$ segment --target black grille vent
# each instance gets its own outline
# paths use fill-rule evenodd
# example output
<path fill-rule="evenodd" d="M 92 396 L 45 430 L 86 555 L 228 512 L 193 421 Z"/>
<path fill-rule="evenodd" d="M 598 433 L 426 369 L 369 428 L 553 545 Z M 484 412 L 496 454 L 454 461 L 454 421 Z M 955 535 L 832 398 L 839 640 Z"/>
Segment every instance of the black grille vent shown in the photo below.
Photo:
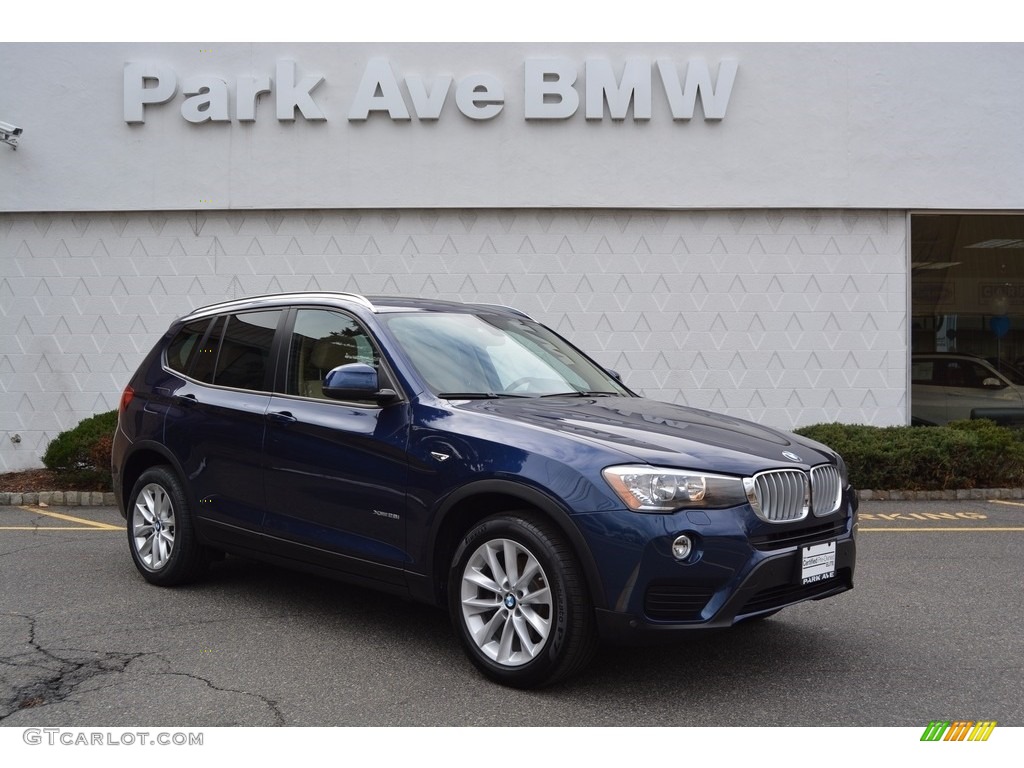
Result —
<path fill-rule="evenodd" d="M 701 612 L 714 593 L 711 587 L 700 587 L 669 585 L 656 585 L 648 588 L 645 597 L 645 613 L 653 620 L 684 621 L 700 619 Z"/>
<path fill-rule="evenodd" d="M 772 551 L 789 547 L 806 544 L 838 537 L 844 534 L 846 530 L 846 517 L 834 521 L 800 528 L 793 530 L 780 531 L 758 536 L 751 536 L 749 540 L 752 546 L 762 551 Z"/>
<path fill-rule="evenodd" d="M 840 588 L 848 588 L 851 583 L 851 574 L 849 569 L 840 569 L 834 578 L 807 585 L 787 584 L 774 587 L 763 590 L 751 598 L 736 615 L 742 615 L 781 607 L 797 601 L 808 599 L 827 593 Z"/>

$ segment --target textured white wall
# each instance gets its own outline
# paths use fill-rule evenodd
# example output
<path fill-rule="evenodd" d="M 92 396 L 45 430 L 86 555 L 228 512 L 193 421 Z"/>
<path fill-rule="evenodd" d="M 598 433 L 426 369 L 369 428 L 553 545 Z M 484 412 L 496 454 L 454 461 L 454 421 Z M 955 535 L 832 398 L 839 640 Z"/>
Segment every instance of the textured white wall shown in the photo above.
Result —
<path fill-rule="evenodd" d="M 801 44 L 635 43 L 408 44 L 185 43 L 21 44 L 0 43 L 0 120 L 25 128 L 17 153 L 0 145 L 0 211 L 583 207 L 699 209 L 720 208 L 1024 209 L 1023 100 L 1020 95 L 1024 53 L 1023 44 Z M 627 60 L 638 56 L 651 62 L 652 119 L 601 120 L 586 120 L 584 105 L 566 120 L 525 120 L 525 62 L 529 57 L 566 58 L 577 72 L 576 92 L 586 92 L 585 60 L 605 59 L 619 78 Z M 479 73 L 505 85 L 505 108 L 493 120 L 470 120 L 456 109 L 454 84 L 438 120 L 396 121 L 381 113 L 350 123 L 348 115 L 367 63 L 374 57 L 388 58 L 397 78 L 451 75 L 456 82 Z M 705 122 L 700 106 L 690 121 L 673 121 L 655 62 L 667 57 L 682 71 L 691 59 L 704 59 L 713 73 L 724 58 L 736 59 L 738 70 L 724 120 Z M 238 78 L 277 78 L 277 62 L 294 61 L 298 77 L 324 76 L 312 95 L 325 120 L 277 121 L 275 94 L 262 97 L 252 122 L 238 121 Z M 174 69 L 180 87 L 170 103 L 147 107 L 145 124 L 128 125 L 123 118 L 124 62 L 150 62 Z M 193 124 L 181 117 L 186 79 L 199 76 L 219 79 L 230 95 L 229 122 Z"/>
<path fill-rule="evenodd" d="M 674 212 L 634 210 L 423 210 L 0 214 L 0 471 L 38 466 L 48 440 L 86 416 L 115 408 L 126 380 L 170 321 L 194 307 L 240 296 L 305 289 L 412 295 L 503 303 L 520 307 L 563 333 L 604 364 L 619 370 L 629 385 L 651 397 L 716 410 L 786 428 L 831 420 L 882 425 L 907 423 L 907 216 L 899 211 L 747 210 Z"/>

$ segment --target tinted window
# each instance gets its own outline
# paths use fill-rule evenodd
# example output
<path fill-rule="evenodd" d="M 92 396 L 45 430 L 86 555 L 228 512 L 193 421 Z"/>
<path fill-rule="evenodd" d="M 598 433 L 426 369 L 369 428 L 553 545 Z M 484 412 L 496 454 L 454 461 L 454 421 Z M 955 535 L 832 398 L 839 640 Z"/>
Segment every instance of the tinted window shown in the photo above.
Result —
<path fill-rule="evenodd" d="M 208 334 L 194 353 L 190 369 L 191 376 L 205 383 L 213 383 L 213 377 L 225 321 L 224 317 L 218 317 L 213 321 Z"/>
<path fill-rule="evenodd" d="M 188 375 L 200 354 L 202 343 L 211 324 L 211 320 L 208 318 L 187 324 L 180 330 L 168 346 L 167 353 L 167 364 L 171 369 Z"/>
<path fill-rule="evenodd" d="M 226 326 L 222 331 L 222 336 L 217 358 L 213 383 L 217 385 L 242 389 L 259 390 L 266 388 L 266 379 L 272 343 L 281 310 L 274 311 L 256 312 L 227 316 L 225 320 Z"/>
<path fill-rule="evenodd" d="M 312 397 L 323 397 L 322 382 L 328 372 L 338 366 L 351 363 L 364 363 L 378 367 L 379 358 L 367 334 L 352 317 L 328 310 L 300 309 L 297 314 L 292 334 L 289 355 L 288 376 L 285 391 L 290 394 Z"/>
<path fill-rule="evenodd" d="M 281 309 L 225 316 L 192 322 L 183 327 L 169 344 L 167 351 L 167 363 L 170 368 L 205 383 L 242 389 L 265 390 L 271 348 Z"/>

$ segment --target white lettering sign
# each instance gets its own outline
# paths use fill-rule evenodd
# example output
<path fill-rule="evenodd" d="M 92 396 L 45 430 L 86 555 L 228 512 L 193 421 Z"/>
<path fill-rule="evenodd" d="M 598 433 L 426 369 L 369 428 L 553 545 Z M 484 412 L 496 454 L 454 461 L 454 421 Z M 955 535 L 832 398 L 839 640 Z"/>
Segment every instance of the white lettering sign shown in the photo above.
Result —
<path fill-rule="evenodd" d="M 580 66 L 568 58 L 529 58 L 524 62 L 523 117 L 529 121 L 565 121 L 577 115 L 582 102 L 586 121 L 618 120 L 651 121 L 655 71 L 674 121 L 690 121 L 701 103 L 704 121 L 724 120 L 739 66 L 732 58 L 720 61 L 714 79 L 706 59 L 692 59 L 681 70 L 673 60 L 633 57 L 620 62 L 594 57 L 583 62 L 584 86 L 579 86 Z M 179 114 L 189 123 L 226 122 L 255 122 L 261 96 L 273 94 L 275 119 L 292 123 L 299 115 L 308 122 L 329 120 L 314 96 L 327 79 L 322 74 L 304 73 L 293 60 L 277 60 L 273 79 L 265 75 L 241 75 L 231 79 L 210 75 L 196 75 L 182 79 L 168 66 L 150 62 L 126 62 L 124 66 L 123 113 L 126 124 L 145 124 L 148 108 L 156 108 L 173 100 L 180 90 L 183 97 Z M 454 84 L 454 110 L 472 121 L 491 121 L 507 107 L 504 82 L 489 73 L 473 73 L 456 79 L 452 74 L 397 74 L 387 57 L 370 58 L 350 99 L 347 119 L 355 123 L 385 118 L 394 121 L 439 121 L 445 112 Z"/>

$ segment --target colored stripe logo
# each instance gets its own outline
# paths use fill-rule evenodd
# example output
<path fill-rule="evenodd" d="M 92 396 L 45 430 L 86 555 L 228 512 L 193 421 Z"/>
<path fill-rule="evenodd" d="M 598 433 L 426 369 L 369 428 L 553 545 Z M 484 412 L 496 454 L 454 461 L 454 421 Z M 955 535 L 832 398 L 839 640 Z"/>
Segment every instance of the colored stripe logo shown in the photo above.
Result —
<path fill-rule="evenodd" d="M 930 721 L 921 737 L 920 741 L 987 741 L 997 724 L 997 721 Z"/>

